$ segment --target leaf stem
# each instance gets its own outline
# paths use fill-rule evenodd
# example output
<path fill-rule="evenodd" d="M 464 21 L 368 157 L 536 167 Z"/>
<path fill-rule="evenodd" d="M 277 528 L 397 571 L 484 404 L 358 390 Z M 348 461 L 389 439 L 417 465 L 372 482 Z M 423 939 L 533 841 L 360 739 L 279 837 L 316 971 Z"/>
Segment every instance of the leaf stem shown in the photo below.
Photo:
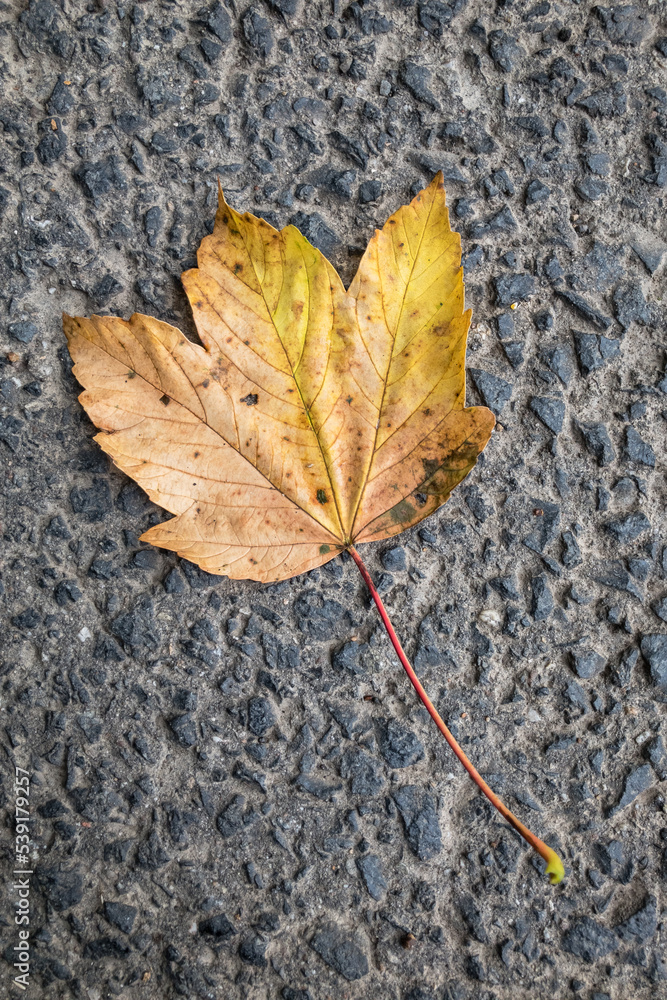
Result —
<path fill-rule="evenodd" d="M 546 872 L 550 877 L 551 884 L 558 884 L 564 878 L 564 870 L 561 860 L 555 852 L 529 830 L 503 803 L 484 780 L 463 751 L 432 703 L 405 654 L 377 590 L 364 563 L 353 545 L 348 545 L 348 551 L 356 564 L 370 592 L 395 651 L 416 692 L 452 750 L 477 786 L 506 820 L 546 862 Z"/>

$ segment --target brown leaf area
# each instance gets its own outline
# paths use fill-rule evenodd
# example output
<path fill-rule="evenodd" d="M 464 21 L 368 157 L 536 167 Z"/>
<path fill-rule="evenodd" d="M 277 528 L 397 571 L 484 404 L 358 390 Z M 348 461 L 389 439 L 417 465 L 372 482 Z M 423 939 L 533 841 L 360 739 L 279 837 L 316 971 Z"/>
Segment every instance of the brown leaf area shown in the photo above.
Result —
<path fill-rule="evenodd" d="M 99 431 L 95 439 L 116 464 L 174 517 L 146 531 L 141 540 L 175 551 L 211 573 L 266 582 L 280 581 L 323 564 L 350 545 L 382 539 L 411 527 L 438 508 L 473 467 L 495 424 L 486 407 L 465 407 L 465 347 L 471 312 L 464 310 L 460 239 L 451 229 L 441 174 L 408 205 L 400 208 L 372 238 L 347 292 L 332 264 L 291 225 L 280 231 L 248 213 L 240 215 L 220 196 L 213 234 L 201 241 L 197 266 L 182 277 L 203 348 L 168 324 L 137 313 L 128 321 L 113 317 L 63 317 L 75 375 L 85 389 L 79 399 Z"/>

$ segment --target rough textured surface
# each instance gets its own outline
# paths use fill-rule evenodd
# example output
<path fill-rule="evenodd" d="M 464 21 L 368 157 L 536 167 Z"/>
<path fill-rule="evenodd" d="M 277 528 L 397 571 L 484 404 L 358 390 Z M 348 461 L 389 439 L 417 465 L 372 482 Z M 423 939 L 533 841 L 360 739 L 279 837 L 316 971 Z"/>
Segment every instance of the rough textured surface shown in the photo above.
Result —
<path fill-rule="evenodd" d="M 5 805 L 10 809 L 12 761 L 31 770 L 33 837 L 33 996 L 152 998 L 460 1000 L 569 997 L 646 1000 L 665 996 L 665 708 L 667 693 L 664 364 L 667 153 L 667 20 L 660 4 L 423 2 L 83 3 L 19 0 L 2 6 L 0 439 L 4 495 L 0 671 Z M 178 279 L 213 220 L 218 176 L 233 203 L 281 225 L 293 219 L 350 279 L 373 228 L 442 168 L 454 224 L 462 233 L 471 330 L 469 400 L 491 404 L 501 423 L 477 469 L 437 517 L 367 554 L 397 628 L 438 707 L 484 775 L 533 828 L 562 851 L 568 878 L 553 890 L 531 854 L 475 792 L 408 690 L 353 565 L 342 558 L 307 577 L 269 588 L 223 581 L 136 541 L 162 515 L 103 457 L 78 402 L 60 327 L 60 313 L 145 311 L 193 332 Z M 0 903 L 4 979 L 15 940 L 11 900 Z"/>

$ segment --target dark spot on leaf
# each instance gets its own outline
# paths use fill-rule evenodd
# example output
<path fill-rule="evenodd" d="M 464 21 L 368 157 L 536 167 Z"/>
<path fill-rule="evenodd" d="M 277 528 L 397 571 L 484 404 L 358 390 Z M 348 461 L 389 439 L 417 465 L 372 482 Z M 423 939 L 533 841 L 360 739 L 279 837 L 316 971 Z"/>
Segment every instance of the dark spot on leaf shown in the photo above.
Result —
<path fill-rule="evenodd" d="M 402 500 L 389 511 L 389 514 L 393 522 L 397 524 L 408 523 L 414 515 L 415 511 L 411 504 L 406 501 L 408 500 Z"/>
<path fill-rule="evenodd" d="M 426 494 L 422 493 L 416 493 L 415 498 L 420 507 L 423 507 L 427 502 L 428 498 Z"/>
<path fill-rule="evenodd" d="M 251 393 L 243 397 L 239 400 L 244 403 L 248 406 L 252 406 L 257 404 L 258 400 L 258 395 L 254 393 Z"/>
<path fill-rule="evenodd" d="M 325 491 L 322 489 L 318 489 L 316 495 L 318 501 L 321 505 L 328 503 L 328 498 Z"/>
<path fill-rule="evenodd" d="M 330 550 L 330 546 L 326 544 L 322 544 L 319 549 L 320 554 L 327 554 Z"/>
<path fill-rule="evenodd" d="M 136 377 L 136 372 L 135 372 L 132 370 L 131 369 L 128 373 L 128 378 L 131 378 L 129 379 Z"/>
<path fill-rule="evenodd" d="M 234 273 L 237 274 L 244 269 L 242 264 L 237 262 L 234 266 Z"/>
<path fill-rule="evenodd" d="M 202 386 L 202 387 L 207 388 L 209 385 L 211 380 L 207 379 L 203 381 Z"/>
<path fill-rule="evenodd" d="M 169 405 L 170 401 L 171 401 L 169 396 L 167 394 L 163 394 L 160 398 L 160 402 L 162 402 L 165 406 Z"/>
<path fill-rule="evenodd" d="M 429 478 L 436 473 L 440 467 L 441 463 L 437 460 L 431 459 L 423 459 L 422 461 L 423 469 L 424 467 L 425 478 Z"/>
<path fill-rule="evenodd" d="M 198 308 L 203 308 L 203 304 L 201 300 L 195 302 L 195 307 Z"/>

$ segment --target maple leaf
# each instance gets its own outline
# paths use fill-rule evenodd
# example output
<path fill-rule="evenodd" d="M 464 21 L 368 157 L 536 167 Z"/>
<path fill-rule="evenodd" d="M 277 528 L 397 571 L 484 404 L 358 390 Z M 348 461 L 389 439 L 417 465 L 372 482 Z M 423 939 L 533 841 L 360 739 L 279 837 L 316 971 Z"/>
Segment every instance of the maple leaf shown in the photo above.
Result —
<path fill-rule="evenodd" d="M 387 615 L 355 546 L 404 531 L 435 511 L 470 470 L 489 439 L 496 419 L 487 407 L 465 407 L 465 349 L 472 311 L 465 311 L 459 235 L 451 231 L 441 175 L 374 233 L 348 291 L 330 262 L 292 225 L 279 232 L 263 220 L 231 209 L 221 193 L 213 233 L 201 242 L 197 267 L 181 276 L 203 347 L 190 341 L 177 328 L 137 313 L 129 321 L 107 316 L 63 318 L 76 378 L 86 387 L 79 399 L 100 431 L 94 440 L 159 505 L 176 516 L 145 531 L 141 540 L 174 551 L 212 573 L 265 582 L 283 580 L 323 564 L 347 549 L 365 576 L 381 614 Z M 431 705 L 429 710 L 468 770 L 469 763 Z M 537 840 L 496 800 L 495 804 L 532 844 Z M 407 662 L 388 620 L 389 633 L 405 667 Z"/>
<path fill-rule="evenodd" d="M 282 580 L 327 562 L 351 544 L 380 539 L 404 530 L 436 510 L 471 469 L 490 436 L 495 419 L 486 407 L 464 407 L 466 338 L 472 311 L 465 311 L 459 235 L 451 232 L 440 176 L 408 206 L 401 207 L 372 238 L 348 292 L 330 262 L 292 225 L 278 232 L 265 221 L 233 210 L 221 196 L 213 234 L 202 240 L 197 266 L 182 277 L 203 349 L 166 323 L 136 313 L 128 322 L 113 317 L 65 318 L 65 327 L 76 376 L 87 389 L 80 400 L 101 432 L 95 439 L 112 460 L 176 518 L 151 528 L 141 539 L 192 560 L 209 572 L 264 582 Z"/>

